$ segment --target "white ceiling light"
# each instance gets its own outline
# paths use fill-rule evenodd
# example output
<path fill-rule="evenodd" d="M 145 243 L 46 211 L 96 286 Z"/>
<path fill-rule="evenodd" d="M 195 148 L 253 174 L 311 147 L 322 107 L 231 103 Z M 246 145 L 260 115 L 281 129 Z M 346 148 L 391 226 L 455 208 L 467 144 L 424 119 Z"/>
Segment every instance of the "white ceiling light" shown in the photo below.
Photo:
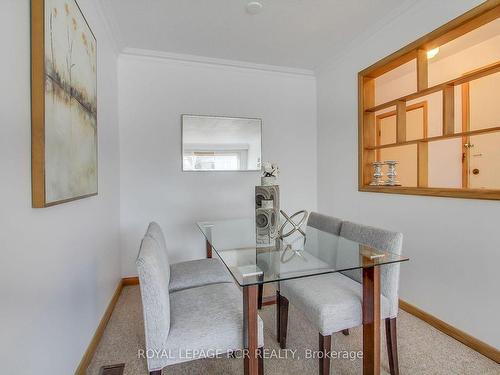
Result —
<path fill-rule="evenodd" d="M 437 47 L 428 51 L 427 52 L 427 58 L 430 59 L 431 59 L 436 56 L 439 52 L 439 47 Z"/>
<path fill-rule="evenodd" d="M 262 11 L 263 7 L 262 3 L 261 3 L 257 1 L 252 1 L 247 4 L 246 9 L 247 13 L 254 15 L 258 14 Z"/>

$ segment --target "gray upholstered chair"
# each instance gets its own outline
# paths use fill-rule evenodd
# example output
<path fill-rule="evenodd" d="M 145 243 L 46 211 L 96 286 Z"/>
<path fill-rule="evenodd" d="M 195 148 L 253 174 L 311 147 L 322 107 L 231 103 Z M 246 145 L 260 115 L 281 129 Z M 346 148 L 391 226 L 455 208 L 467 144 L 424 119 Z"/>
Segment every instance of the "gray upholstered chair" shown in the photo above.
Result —
<path fill-rule="evenodd" d="M 341 219 L 314 212 L 311 212 L 308 218 L 307 225 L 308 226 L 315 228 L 319 230 L 337 235 L 340 235 L 342 221 Z"/>
<path fill-rule="evenodd" d="M 155 222 L 151 222 L 148 227 L 146 234 L 154 239 L 162 250 L 160 254 L 163 262 L 169 265 L 168 273 L 170 282 L 168 291 L 173 292 L 200 286 L 224 282 L 229 283 L 233 283 L 233 279 L 220 260 L 212 258 L 208 259 L 202 259 L 170 264 L 168 257 L 168 253 L 166 241 L 161 227 Z"/>
<path fill-rule="evenodd" d="M 307 226 L 323 231 L 337 235 L 340 235 L 342 220 L 337 218 L 325 215 L 315 212 L 311 212 L 308 217 L 307 222 Z M 286 348 L 286 335 L 287 331 L 286 326 L 287 320 L 285 323 L 285 328 L 282 333 L 280 329 L 281 321 L 288 316 L 288 298 L 281 298 L 280 290 L 281 288 L 281 283 L 279 283 L 276 292 L 276 324 L 277 338 L 278 342 L 283 339 L 282 349 Z M 282 314 L 281 302 L 283 302 L 283 308 L 286 309 L 286 314 Z"/>
<path fill-rule="evenodd" d="M 361 274 L 360 270 L 356 270 L 301 279 L 284 281 L 280 283 L 279 301 L 278 305 L 280 321 L 278 325 L 278 340 L 282 348 L 286 348 L 286 339 L 288 316 L 288 306 L 289 302 L 302 311 L 319 331 L 319 345 L 321 351 L 327 352 L 331 351 L 331 335 L 336 332 L 349 333 L 348 329 L 358 326 L 362 324 L 362 295 Z M 350 240 L 356 241 L 376 249 L 388 251 L 397 254 L 401 254 L 402 242 L 402 234 L 345 221 L 340 224 L 340 219 L 333 218 L 312 216 L 308 223 L 319 229 L 325 230 Z M 398 309 L 399 264 L 381 266 L 381 317 L 386 321 L 386 334 L 391 375 L 398 374 L 397 340 L 396 335 L 396 320 Z M 330 360 L 328 356 L 323 356 L 320 360 L 320 374 L 329 374 Z"/>
<path fill-rule="evenodd" d="M 212 357 L 237 350 L 243 349 L 243 319 L 242 294 L 234 283 L 218 283 L 171 292 L 169 286 L 170 281 L 168 265 L 157 242 L 150 236 L 146 235 L 143 239 L 136 263 L 139 275 L 145 328 L 147 365 L 150 375 L 160 375 L 162 368 L 170 365 L 202 358 Z M 263 347 L 263 323 L 259 316 L 258 323 L 258 336 L 259 348 Z M 263 372 L 263 361 L 259 357 L 259 370 Z"/>

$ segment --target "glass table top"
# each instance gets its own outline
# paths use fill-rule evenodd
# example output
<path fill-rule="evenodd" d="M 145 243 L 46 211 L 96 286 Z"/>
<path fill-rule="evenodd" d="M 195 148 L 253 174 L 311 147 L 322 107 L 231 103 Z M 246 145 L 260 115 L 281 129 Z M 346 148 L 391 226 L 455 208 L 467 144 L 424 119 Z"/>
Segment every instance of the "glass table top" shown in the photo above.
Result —
<path fill-rule="evenodd" d="M 365 268 L 398 262 L 407 261 L 406 257 L 388 252 L 374 249 L 354 241 L 307 226 L 305 231 L 306 237 L 297 232 L 290 236 L 266 245 L 256 244 L 255 222 L 253 218 L 238 219 L 204 222 L 199 222 L 198 226 L 215 253 L 225 265 L 240 286 L 244 286 L 268 283 L 297 278 Z"/>

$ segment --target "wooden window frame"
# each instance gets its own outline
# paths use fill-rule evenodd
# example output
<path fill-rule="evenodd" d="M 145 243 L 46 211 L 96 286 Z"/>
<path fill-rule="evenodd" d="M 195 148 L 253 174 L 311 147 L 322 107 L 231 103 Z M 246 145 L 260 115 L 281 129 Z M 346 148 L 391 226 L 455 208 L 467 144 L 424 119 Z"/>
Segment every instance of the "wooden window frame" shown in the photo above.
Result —
<path fill-rule="evenodd" d="M 466 189 L 467 183 L 462 177 L 462 188 L 433 188 L 427 187 L 426 167 L 425 174 L 419 172 L 417 187 L 391 186 L 369 186 L 372 176 L 372 164 L 379 149 L 414 144 L 418 144 L 418 166 L 427 167 L 427 143 L 446 139 L 461 138 L 464 143 L 470 136 L 500 131 L 500 126 L 472 131 L 465 127 L 460 133 L 455 133 L 454 125 L 454 87 L 488 75 L 500 72 L 500 61 L 473 71 L 455 79 L 428 88 L 428 66 L 426 51 L 447 43 L 475 29 L 500 17 L 500 0 L 489 0 L 444 25 L 358 73 L 358 191 L 368 192 L 402 194 L 479 199 L 500 200 L 500 189 Z M 426 137 L 418 140 L 406 141 L 405 126 L 407 102 L 436 92 L 442 92 L 443 100 L 443 131 L 441 136 Z M 375 78 L 376 78 L 412 60 L 417 60 L 417 92 L 375 106 Z M 377 145 L 377 124 L 376 111 L 395 106 L 397 136 L 395 144 Z"/>
<path fill-rule="evenodd" d="M 406 107 L 406 112 L 410 112 L 414 110 L 421 109 L 423 110 L 423 121 L 422 128 L 423 138 L 428 138 L 428 105 L 427 101 L 422 101 L 417 103 L 416 103 Z M 392 111 L 386 112 L 380 114 L 376 116 L 376 147 L 381 146 L 380 142 L 381 120 L 389 117 L 396 116 L 397 112 L 396 110 Z M 380 148 L 377 151 L 377 158 L 379 155 Z"/>
<path fill-rule="evenodd" d="M 417 147 L 417 187 L 428 187 L 428 148 L 426 142 L 418 142 Z M 428 104 L 426 100 L 419 102 L 405 107 L 406 113 L 419 109 L 423 109 L 422 135 L 424 139 L 428 138 Z M 386 112 L 376 116 L 376 146 L 380 148 L 381 124 L 381 120 L 388 117 L 397 116 L 398 112 L 396 110 L 392 111 Z M 381 148 L 376 149 L 376 160 L 381 160 Z M 400 135 L 396 134 L 396 138 Z M 406 127 L 406 122 L 403 123 Z M 395 130 L 398 133 L 398 129 Z"/>

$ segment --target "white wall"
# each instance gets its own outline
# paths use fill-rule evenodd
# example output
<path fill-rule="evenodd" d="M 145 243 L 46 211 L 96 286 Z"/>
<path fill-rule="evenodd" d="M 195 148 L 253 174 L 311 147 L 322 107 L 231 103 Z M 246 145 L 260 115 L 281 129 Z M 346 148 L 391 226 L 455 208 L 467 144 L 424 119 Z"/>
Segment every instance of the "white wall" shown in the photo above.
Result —
<path fill-rule="evenodd" d="M 404 233 L 404 253 L 411 258 L 410 262 L 402 266 L 400 297 L 451 324 L 496 347 L 500 347 L 500 326 L 498 322 L 500 273 L 496 270 L 500 260 L 498 232 L 498 220 L 500 213 L 500 202 L 474 200 L 364 193 L 357 192 L 357 72 L 478 4 L 479 1 L 450 1 L 436 2 L 427 0 L 419 2 L 399 17 L 389 22 L 371 37 L 352 49 L 343 57 L 321 71 L 318 75 L 318 206 L 320 211 L 344 218 L 399 231 Z"/>
<path fill-rule="evenodd" d="M 78 0 L 98 40 L 99 76 L 98 88 L 99 196 L 44 209 L 31 209 L 31 189 L 30 82 L 30 0 L 5 0 L 1 2 L 0 21 L 0 38 L 3 52 L 0 61 L 0 80 L 2 87 L 0 106 L 0 243 L 0 358 L 2 374 L 58 374 L 65 375 L 74 373 L 107 306 L 120 278 L 119 261 L 119 159 L 118 143 L 116 58 L 93 0 Z"/>
<path fill-rule="evenodd" d="M 121 206 L 122 272 L 124 276 L 136 275 L 135 260 L 141 239 L 150 220 L 157 220 L 166 233 L 171 261 L 175 262 L 203 257 L 205 253 L 204 241 L 196 226 L 196 221 L 254 216 L 254 186 L 259 183 L 259 172 L 181 172 L 181 114 L 221 115 L 263 118 L 263 160 L 278 162 L 281 170 L 280 178 L 282 207 L 290 212 L 305 208 L 316 209 L 316 91 L 315 80 L 312 76 L 297 75 L 191 62 L 172 61 L 164 59 L 122 55 L 119 61 L 121 184 Z"/>

